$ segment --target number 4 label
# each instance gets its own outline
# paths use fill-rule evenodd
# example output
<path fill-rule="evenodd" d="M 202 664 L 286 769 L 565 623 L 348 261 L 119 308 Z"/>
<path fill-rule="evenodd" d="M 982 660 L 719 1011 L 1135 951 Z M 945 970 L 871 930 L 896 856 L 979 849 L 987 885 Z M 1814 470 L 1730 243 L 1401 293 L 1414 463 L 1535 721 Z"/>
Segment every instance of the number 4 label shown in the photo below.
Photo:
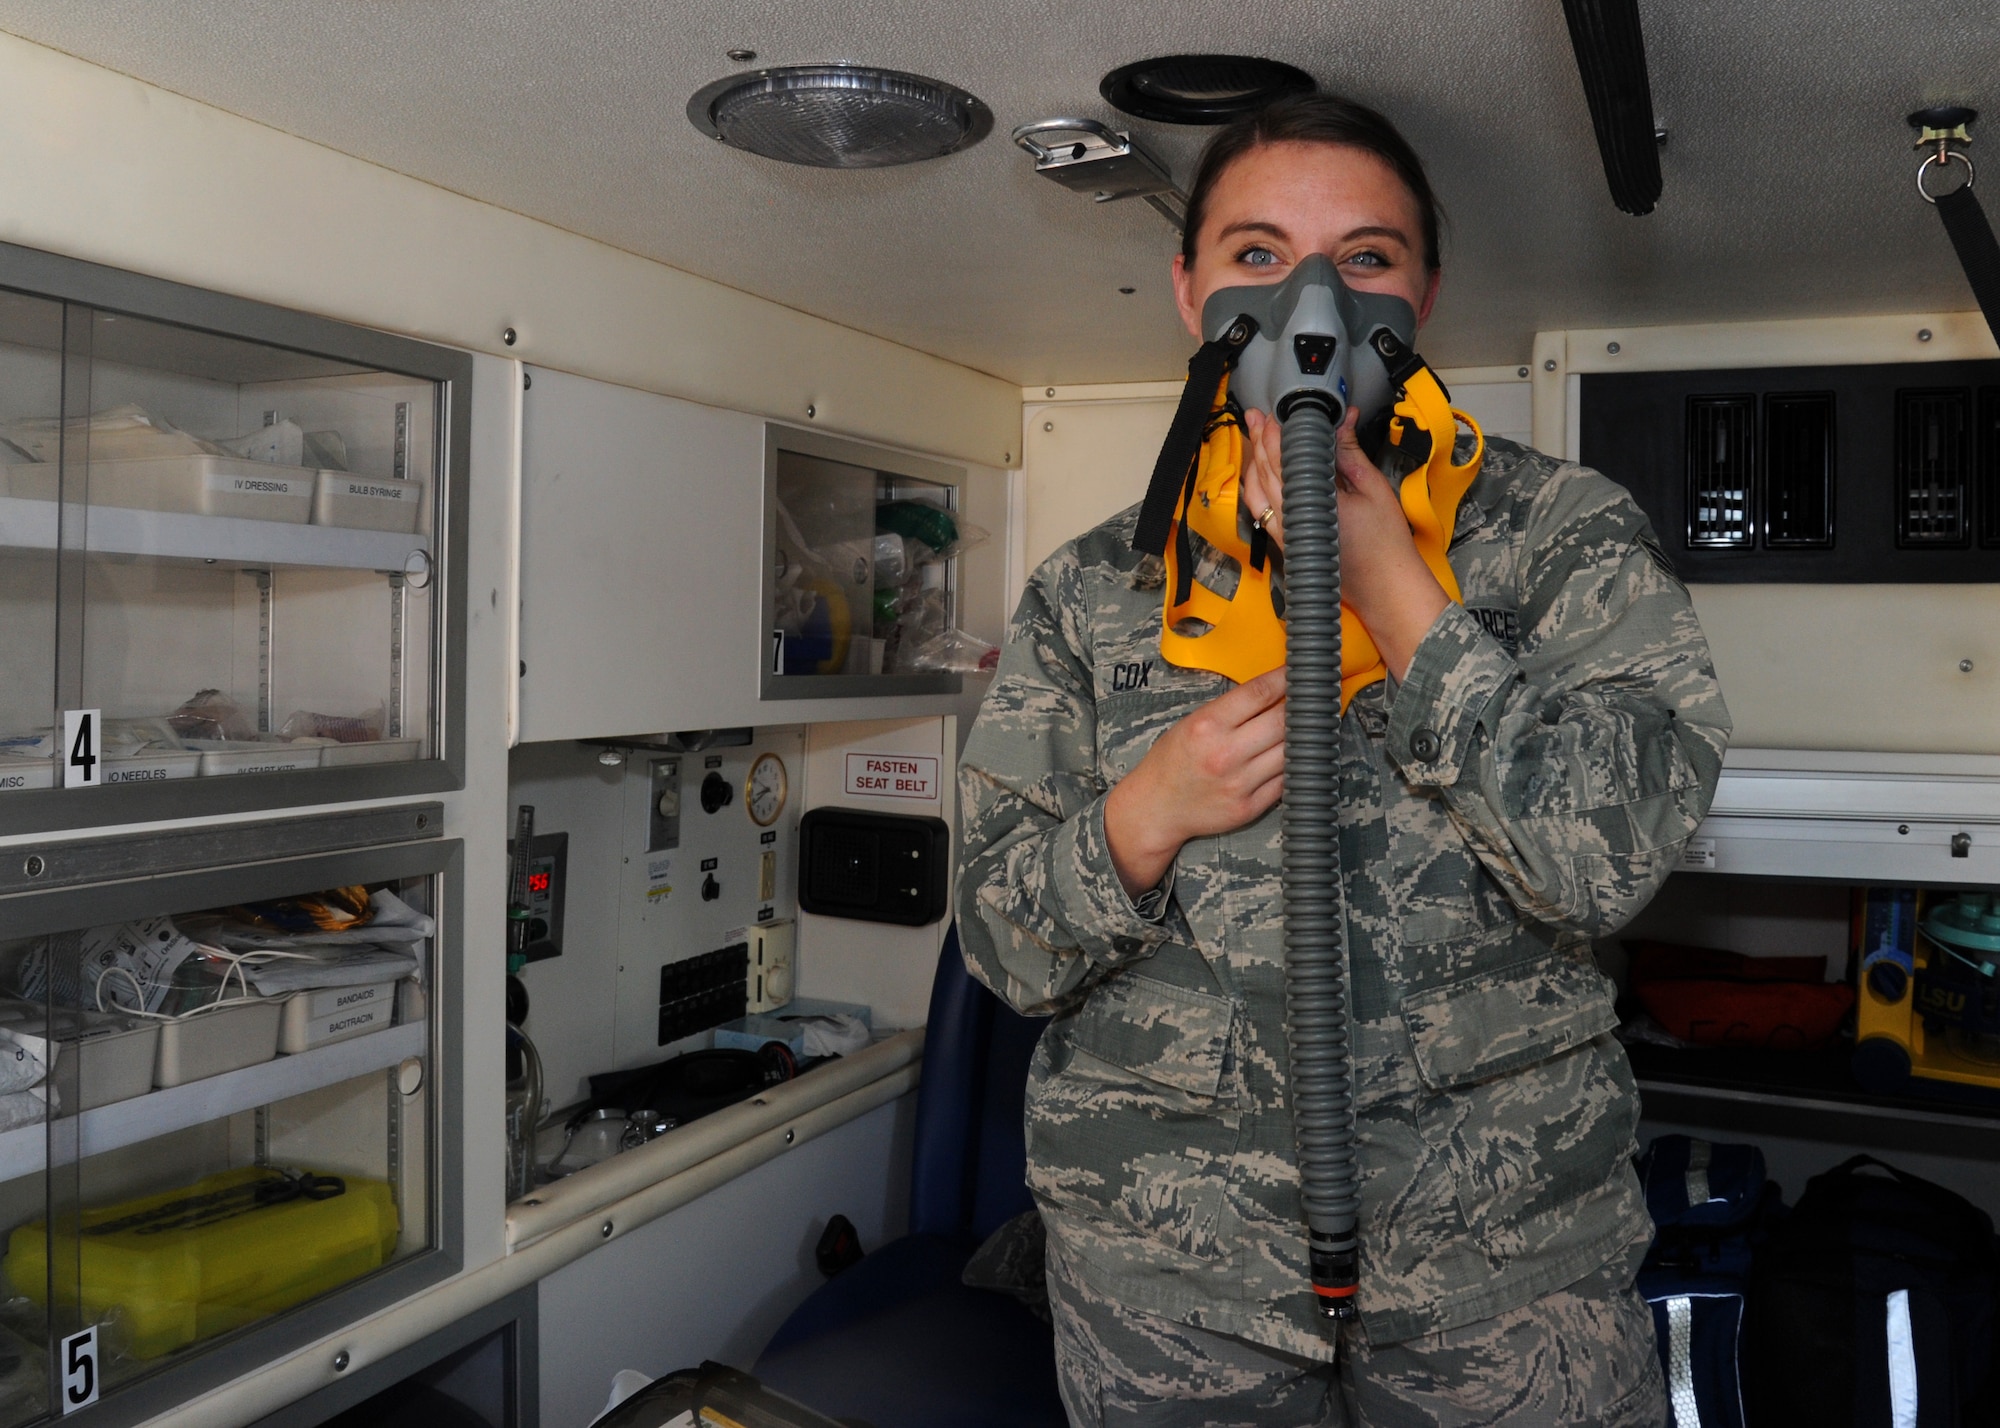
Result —
<path fill-rule="evenodd" d="M 63 1339 L 60 1346 L 62 1409 L 64 1414 L 89 1406 L 97 1401 L 99 1394 L 99 1358 L 98 1329 L 93 1326 Z"/>
<path fill-rule="evenodd" d="M 64 714 L 64 747 L 66 751 L 64 769 L 64 788 L 99 786 L 100 780 L 101 710 L 88 710 L 67 710 Z"/>

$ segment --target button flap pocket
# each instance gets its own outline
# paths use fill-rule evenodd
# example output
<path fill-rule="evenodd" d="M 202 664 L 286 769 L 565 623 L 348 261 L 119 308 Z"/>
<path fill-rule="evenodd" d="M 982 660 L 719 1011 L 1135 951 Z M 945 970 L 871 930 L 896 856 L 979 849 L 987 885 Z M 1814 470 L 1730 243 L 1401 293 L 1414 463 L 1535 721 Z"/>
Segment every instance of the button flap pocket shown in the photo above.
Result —
<path fill-rule="evenodd" d="M 1219 1094 L 1234 1015 L 1234 1004 L 1226 997 L 1189 990 L 1126 970 L 1100 985 L 1089 997 L 1069 1035 L 1074 1048 L 1140 1076 L 1190 1094 L 1213 1097 Z"/>
<path fill-rule="evenodd" d="M 1549 1059 L 1613 1029 L 1618 1024 L 1608 980 L 1592 965 L 1560 953 L 1408 997 L 1403 1001 L 1402 1016 L 1413 1043 L 1419 1072 L 1427 1086 L 1441 1090 L 1499 1076 Z"/>

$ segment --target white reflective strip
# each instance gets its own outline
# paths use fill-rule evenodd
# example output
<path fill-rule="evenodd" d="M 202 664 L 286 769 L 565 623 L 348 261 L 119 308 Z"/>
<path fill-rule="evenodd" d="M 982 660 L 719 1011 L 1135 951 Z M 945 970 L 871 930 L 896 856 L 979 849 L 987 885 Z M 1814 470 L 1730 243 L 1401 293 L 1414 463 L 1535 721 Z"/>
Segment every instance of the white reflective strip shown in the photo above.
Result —
<path fill-rule="evenodd" d="M 1668 1387 L 1672 1405 L 1674 1428 L 1702 1428 L 1692 1374 L 1692 1318 L 1690 1297 L 1676 1296 L 1666 1300 L 1669 1334 Z"/>
<path fill-rule="evenodd" d="M 1918 1428 L 1918 1386 L 1908 1290 L 1897 1290 L 1887 1296 L 1886 1336 L 1891 1428 Z"/>
<path fill-rule="evenodd" d="M 1685 1177 L 1687 1202 L 1690 1207 L 1706 1204 L 1712 1198 L 1706 1172 L 1712 1160 L 1712 1145 L 1704 1140 L 1694 1139 L 1690 1144 L 1688 1168 Z"/>

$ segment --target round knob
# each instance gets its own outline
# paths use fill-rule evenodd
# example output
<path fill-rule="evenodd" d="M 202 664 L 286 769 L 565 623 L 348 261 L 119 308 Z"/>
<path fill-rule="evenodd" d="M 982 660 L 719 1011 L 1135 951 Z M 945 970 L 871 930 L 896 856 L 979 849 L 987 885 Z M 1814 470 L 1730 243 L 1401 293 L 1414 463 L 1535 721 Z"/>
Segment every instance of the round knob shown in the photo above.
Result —
<path fill-rule="evenodd" d="M 733 784 L 719 772 L 711 771 L 706 775 L 701 786 L 700 801 L 704 812 L 712 814 L 731 802 L 734 795 Z"/>

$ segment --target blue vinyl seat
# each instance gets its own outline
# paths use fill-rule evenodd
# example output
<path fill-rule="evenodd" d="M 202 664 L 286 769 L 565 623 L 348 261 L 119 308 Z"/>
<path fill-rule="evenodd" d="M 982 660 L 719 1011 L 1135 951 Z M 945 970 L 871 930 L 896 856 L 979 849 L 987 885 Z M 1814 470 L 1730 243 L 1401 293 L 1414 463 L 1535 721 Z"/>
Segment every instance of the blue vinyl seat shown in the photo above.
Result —
<path fill-rule="evenodd" d="M 1061 1428 L 1068 1423 L 1058 1396 L 1050 1326 L 1006 1294 L 963 1286 L 959 1278 L 971 1254 L 995 1228 L 1034 1206 L 1026 1186 L 1022 1112 L 1028 1064 L 1043 1024 L 1009 1010 L 965 972 L 955 927 L 945 939 L 933 985 L 913 1145 L 909 1235 L 874 1250 L 814 1292 L 777 1331 L 752 1370 L 763 1383 L 831 1417 L 862 1420 L 876 1428 Z"/>

